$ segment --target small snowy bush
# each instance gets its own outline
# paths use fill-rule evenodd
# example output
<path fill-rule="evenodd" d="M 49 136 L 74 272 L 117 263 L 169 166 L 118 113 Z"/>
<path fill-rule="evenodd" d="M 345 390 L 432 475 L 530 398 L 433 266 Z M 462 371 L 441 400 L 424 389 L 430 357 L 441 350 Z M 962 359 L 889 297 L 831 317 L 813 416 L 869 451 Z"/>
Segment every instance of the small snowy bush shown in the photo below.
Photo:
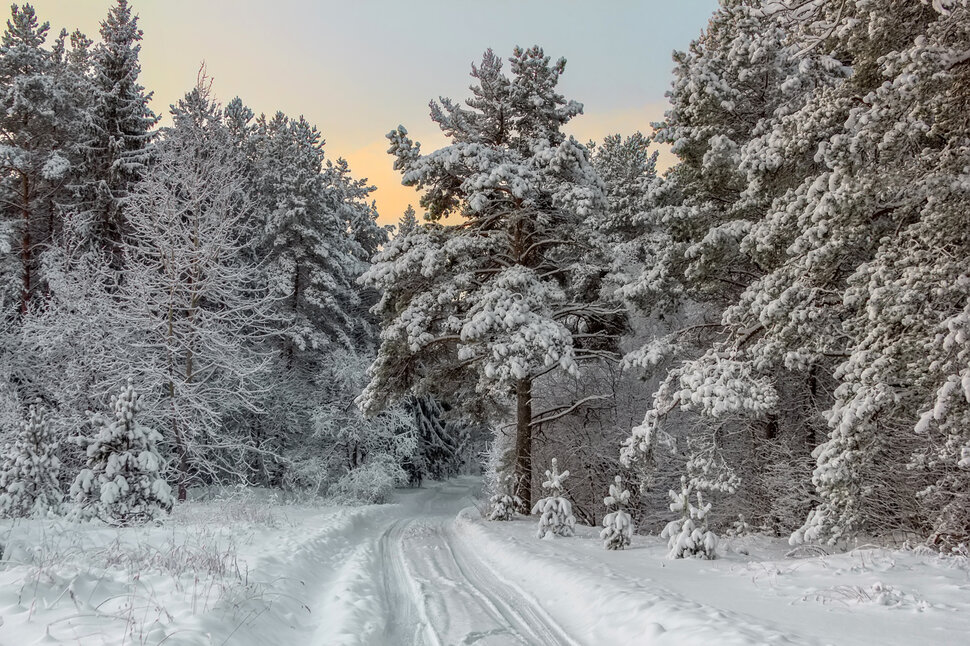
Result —
<path fill-rule="evenodd" d="M 5 447 L 0 465 L 0 517 L 16 517 L 43 516 L 60 513 L 63 498 L 58 482 L 60 463 L 54 453 L 56 448 L 50 423 L 38 406 L 30 406 L 28 419 L 22 426 L 12 445 Z"/>
<path fill-rule="evenodd" d="M 604 517 L 603 524 L 604 528 L 599 535 L 604 543 L 604 547 L 609 550 L 625 549 L 631 543 L 633 532 L 632 518 L 625 508 L 630 498 L 630 492 L 624 487 L 621 476 L 617 475 L 613 484 L 610 485 L 610 493 L 604 500 L 604 504 L 609 508 L 616 508 Z"/>
<path fill-rule="evenodd" d="M 682 513 L 681 519 L 669 522 L 662 532 L 661 537 L 668 538 L 669 558 L 693 558 L 716 559 L 717 536 L 709 530 L 705 519 L 711 508 L 711 503 L 704 503 L 700 491 L 696 492 L 697 506 L 691 502 L 692 487 L 688 483 L 686 477 L 682 477 L 681 482 L 682 488 L 679 494 L 672 490 L 668 492 L 671 499 L 670 511 Z"/>
<path fill-rule="evenodd" d="M 81 439 L 86 443 L 87 467 L 78 474 L 71 488 L 71 496 L 77 505 L 76 514 L 79 518 L 97 517 L 111 524 L 128 525 L 147 522 L 172 509 L 173 501 L 171 490 L 160 474 L 163 463 L 155 444 L 162 438 L 158 432 L 142 425 L 135 418 L 140 409 L 140 400 L 130 380 L 115 401 L 113 420 L 97 415 L 92 418 L 92 425 L 98 431 L 94 439 Z"/>
<path fill-rule="evenodd" d="M 755 532 L 755 528 L 748 522 L 743 514 L 739 514 L 737 519 L 727 531 L 727 535 L 736 537 L 749 535 Z"/>
<path fill-rule="evenodd" d="M 548 490 L 550 495 L 537 501 L 531 511 L 532 514 L 539 514 L 537 537 L 541 539 L 557 536 L 567 537 L 574 534 L 575 518 L 572 513 L 571 504 L 565 497 L 565 491 L 561 483 L 569 474 L 568 470 L 559 473 L 557 461 L 554 457 L 551 462 L 551 469 L 545 472 L 547 480 L 542 483 L 542 488 Z"/>
<path fill-rule="evenodd" d="M 522 506 L 523 502 L 515 493 L 515 478 L 509 474 L 503 480 L 503 490 L 496 493 L 490 499 L 490 509 L 487 519 L 493 521 L 509 521 L 513 519 L 517 510 Z"/>
<path fill-rule="evenodd" d="M 346 502 L 363 503 L 383 503 L 387 501 L 395 488 L 407 481 L 408 475 L 401 465 L 394 460 L 392 455 L 378 454 L 359 466 L 349 471 L 334 483 L 331 491 L 338 499 Z"/>

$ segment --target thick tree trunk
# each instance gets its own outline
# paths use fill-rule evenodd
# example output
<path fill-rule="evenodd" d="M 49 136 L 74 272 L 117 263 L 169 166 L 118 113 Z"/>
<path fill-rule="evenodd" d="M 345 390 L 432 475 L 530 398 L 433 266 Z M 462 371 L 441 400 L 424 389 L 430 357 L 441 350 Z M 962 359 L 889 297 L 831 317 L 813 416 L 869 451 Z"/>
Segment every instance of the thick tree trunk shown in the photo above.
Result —
<path fill-rule="evenodd" d="M 516 426 L 515 461 L 516 493 L 522 501 L 522 513 L 531 513 L 532 466 L 532 379 L 523 379 L 518 381 L 516 386 L 517 412 Z"/>

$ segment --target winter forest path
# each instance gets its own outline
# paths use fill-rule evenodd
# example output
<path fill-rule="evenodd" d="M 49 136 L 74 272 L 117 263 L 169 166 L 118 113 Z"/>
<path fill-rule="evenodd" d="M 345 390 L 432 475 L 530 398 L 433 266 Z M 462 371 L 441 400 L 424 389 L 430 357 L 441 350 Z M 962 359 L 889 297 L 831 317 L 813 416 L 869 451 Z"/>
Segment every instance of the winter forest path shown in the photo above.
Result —
<path fill-rule="evenodd" d="M 447 646 L 464 644 L 489 645 L 564 646 L 576 643 L 539 607 L 516 588 L 505 581 L 456 534 L 455 520 L 461 510 L 472 505 L 481 481 L 471 478 L 460 478 L 446 483 L 433 483 L 420 489 L 402 491 L 384 516 L 374 519 L 366 533 L 362 532 L 360 552 L 366 555 L 372 585 L 349 586 L 348 594 L 334 596 L 337 605 L 368 606 L 381 615 L 369 635 L 358 633 L 355 640 L 337 640 L 346 643 Z M 357 567 L 360 561 L 350 558 L 351 567 Z M 317 643 L 333 643 L 326 639 Z M 344 614 L 333 608 L 336 615 Z"/>

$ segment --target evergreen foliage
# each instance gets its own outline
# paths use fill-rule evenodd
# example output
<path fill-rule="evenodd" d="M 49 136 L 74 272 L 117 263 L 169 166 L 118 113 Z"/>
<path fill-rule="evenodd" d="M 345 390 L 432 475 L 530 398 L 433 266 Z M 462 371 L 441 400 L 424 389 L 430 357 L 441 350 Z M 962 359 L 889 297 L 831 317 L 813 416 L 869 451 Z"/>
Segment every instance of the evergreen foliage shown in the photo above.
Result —
<path fill-rule="evenodd" d="M 603 519 L 603 529 L 599 535 L 606 549 L 611 550 L 624 549 L 630 545 L 634 529 L 632 518 L 626 509 L 631 494 L 624 486 L 621 476 L 618 475 L 610 486 L 609 495 L 604 500 L 604 504 L 611 510 Z"/>
<path fill-rule="evenodd" d="M 669 558 L 692 558 L 715 559 L 718 537 L 707 527 L 707 517 L 711 509 L 711 502 L 705 503 L 700 491 L 695 491 L 686 478 L 681 478 L 681 492 L 669 491 L 670 502 L 669 511 L 681 513 L 681 517 L 667 524 L 661 533 L 661 538 L 668 538 Z M 692 494 L 696 494 L 696 506 L 691 498 Z"/>
<path fill-rule="evenodd" d="M 13 444 L 4 448 L 3 460 L 0 464 L 0 517 L 20 518 L 61 513 L 63 495 L 58 481 L 60 470 L 60 462 L 56 455 L 57 447 L 52 428 L 39 405 L 32 405 L 29 409 L 28 418 L 15 438 Z"/>
<path fill-rule="evenodd" d="M 560 130 L 582 107 L 555 91 L 566 61 L 551 62 L 539 47 L 513 50 L 508 77 L 502 71 L 502 60 L 489 50 L 472 70 L 472 96 L 463 106 L 446 98 L 432 104 L 432 117 L 451 144 L 425 155 L 402 126 L 388 134 L 396 169 L 401 170 L 403 183 L 425 191 L 421 199 L 428 223 L 411 224 L 378 253 L 362 281 L 383 293 L 375 309 L 382 317 L 381 343 L 370 383 L 359 400 L 366 411 L 375 411 L 409 393 L 446 395 L 471 413 L 494 420 L 514 404 L 516 412 L 516 479 L 524 506 L 531 507 L 532 439 L 544 414 L 531 409 L 533 382 L 556 370 L 575 376 L 582 361 L 612 355 L 616 339 L 626 322 L 623 309 L 602 299 L 600 288 L 607 264 L 590 221 L 606 207 L 603 186 L 585 148 Z M 461 224 L 445 223 L 451 215 L 461 217 Z"/>
<path fill-rule="evenodd" d="M 129 525 L 148 522 L 171 510 L 174 502 L 171 489 L 162 476 L 165 464 L 156 447 L 162 438 L 158 432 L 141 424 L 138 417 L 141 410 L 140 399 L 130 380 L 114 402 L 112 415 L 108 417 L 97 415 L 92 418 L 91 425 L 96 434 L 91 438 L 81 438 L 87 458 L 86 468 L 80 472 L 71 487 L 71 496 L 77 506 L 77 514 L 81 517 L 96 517 L 110 524 Z"/>
<path fill-rule="evenodd" d="M 541 539 L 547 539 L 557 537 L 568 537 L 573 535 L 576 520 L 572 512 L 571 502 L 566 498 L 566 493 L 562 483 L 569 475 L 569 470 L 560 472 L 558 468 L 557 459 L 553 457 L 550 469 L 545 472 L 546 479 L 542 484 L 542 488 L 549 494 L 536 502 L 531 511 L 533 515 L 539 515 L 537 537 Z"/>
<path fill-rule="evenodd" d="M 507 475 L 502 480 L 502 485 L 500 490 L 491 496 L 489 500 L 490 508 L 487 519 L 491 521 L 510 521 L 514 519 L 517 510 L 522 507 L 522 502 L 515 494 L 516 488 L 513 476 Z"/>

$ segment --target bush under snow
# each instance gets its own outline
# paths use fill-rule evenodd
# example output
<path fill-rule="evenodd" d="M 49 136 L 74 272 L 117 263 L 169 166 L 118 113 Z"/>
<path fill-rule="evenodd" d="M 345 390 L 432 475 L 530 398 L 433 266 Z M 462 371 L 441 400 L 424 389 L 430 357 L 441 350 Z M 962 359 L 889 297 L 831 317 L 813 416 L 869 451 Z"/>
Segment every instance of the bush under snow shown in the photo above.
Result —
<path fill-rule="evenodd" d="M 548 490 L 551 495 L 539 500 L 532 509 L 532 514 L 539 514 L 537 537 L 541 539 L 557 536 L 569 537 L 574 533 L 575 520 L 570 501 L 565 498 L 565 491 L 561 482 L 570 475 L 568 470 L 559 473 L 557 461 L 554 457 L 551 463 L 551 469 L 545 472 L 547 480 L 542 483 L 542 488 Z"/>
<path fill-rule="evenodd" d="M 704 503 L 700 491 L 696 492 L 697 506 L 691 502 L 691 494 L 694 493 L 686 478 L 682 477 L 680 494 L 672 490 L 668 493 L 671 499 L 670 510 L 674 512 L 681 512 L 682 517 L 667 524 L 660 536 L 668 539 L 669 558 L 692 558 L 715 559 L 718 537 L 707 526 L 706 517 L 712 507 L 710 503 Z"/>
<path fill-rule="evenodd" d="M 603 520 L 604 529 L 599 534 L 604 543 L 604 547 L 609 550 L 625 549 L 631 542 L 634 528 L 632 518 L 625 508 L 630 498 L 630 491 L 624 487 L 621 476 L 618 475 L 610 486 L 610 494 L 604 500 L 604 504 L 609 508 L 616 508 L 606 515 Z"/>
<path fill-rule="evenodd" d="M 54 454 L 56 448 L 50 424 L 39 407 L 30 406 L 28 419 L 23 425 L 13 444 L 4 449 L 3 460 L 0 464 L 0 517 L 16 517 L 43 516 L 60 513 L 63 498 L 58 481 L 60 465 L 58 458 Z"/>
<path fill-rule="evenodd" d="M 519 496 L 515 495 L 515 478 L 508 474 L 503 480 L 503 490 L 496 493 L 489 498 L 490 510 L 487 519 L 493 521 L 509 521 L 513 519 L 517 509 L 522 508 L 523 502 Z"/>
<path fill-rule="evenodd" d="M 162 439 L 158 432 L 142 425 L 135 418 L 140 409 L 140 399 L 130 380 L 115 401 L 113 421 L 98 414 L 91 419 L 98 435 L 86 441 L 87 466 L 77 476 L 71 488 L 71 496 L 77 505 L 76 516 L 83 518 L 96 517 L 111 524 L 127 525 L 147 522 L 170 510 L 174 503 L 170 487 L 160 475 L 164 463 L 155 444 Z"/>

